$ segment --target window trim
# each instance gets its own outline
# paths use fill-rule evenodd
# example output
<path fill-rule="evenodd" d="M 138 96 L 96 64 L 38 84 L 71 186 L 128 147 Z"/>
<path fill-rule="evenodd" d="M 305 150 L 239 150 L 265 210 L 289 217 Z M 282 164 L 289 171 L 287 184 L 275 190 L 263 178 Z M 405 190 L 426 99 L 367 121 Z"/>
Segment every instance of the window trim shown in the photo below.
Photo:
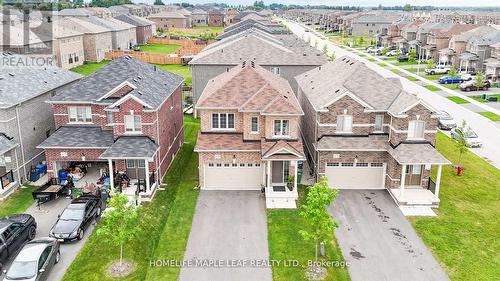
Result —
<path fill-rule="evenodd" d="M 253 134 L 258 134 L 259 132 L 259 117 L 257 116 L 252 116 L 250 119 L 250 133 Z M 255 118 L 256 122 L 256 128 L 257 129 L 253 130 L 254 128 L 253 127 L 254 123 L 253 122 Z"/>
<path fill-rule="evenodd" d="M 336 133 L 339 134 L 352 134 L 353 132 L 353 116 L 351 115 L 342 114 L 344 115 L 339 115 L 337 116 L 336 125 Z M 344 130 L 346 123 L 346 118 L 350 118 L 350 130 L 348 131 Z M 342 119 L 342 130 L 339 130 L 339 123 L 341 117 Z"/>
<path fill-rule="evenodd" d="M 223 113 L 217 112 L 213 112 L 211 115 L 211 130 L 233 131 L 236 130 L 236 118 L 235 113 L 230 113 L 221 112 Z M 225 116 L 225 127 L 221 127 L 221 116 Z M 233 115 L 231 116 L 233 116 L 232 120 L 233 120 L 232 125 L 234 126 L 230 127 L 229 126 L 229 116 Z M 214 127 L 214 116 L 217 116 L 217 127 Z"/>
<path fill-rule="evenodd" d="M 92 112 L 91 106 L 68 106 L 67 111 L 68 109 L 68 118 L 69 124 L 91 124 L 93 123 Z M 84 109 L 85 111 L 84 115 L 81 117 L 85 120 L 83 121 L 78 121 L 78 109 Z M 74 111 L 74 112 L 71 111 L 75 110 Z M 74 121 L 71 120 L 74 119 Z"/>
<path fill-rule="evenodd" d="M 290 133 L 291 129 L 291 125 L 290 127 L 291 122 L 290 119 L 274 119 L 273 122 L 273 138 L 289 138 L 291 137 Z M 288 124 L 288 131 L 286 135 L 282 133 L 284 132 L 283 127 L 285 120 Z M 276 134 L 276 122 L 280 122 L 279 130 L 279 134 Z"/>
<path fill-rule="evenodd" d="M 125 115 L 124 118 L 124 134 L 142 134 L 142 116 L 140 115 Z M 133 125 L 132 130 L 128 130 L 128 123 L 127 118 L 131 118 L 131 117 L 133 118 L 132 123 L 133 121 Z M 138 117 L 139 118 L 138 123 L 139 124 L 139 128 L 137 131 L 136 124 L 136 117 Z"/>
<path fill-rule="evenodd" d="M 383 132 L 384 124 L 384 115 L 382 114 L 377 114 L 376 116 L 375 114 L 374 127 L 374 132 Z M 377 117 L 380 117 L 381 121 L 380 122 L 380 129 L 377 128 Z"/>
<path fill-rule="evenodd" d="M 410 120 L 408 124 L 407 140 L 424 140 L 425 138 L 425 121 L 421 120 Z M 415 135 L 417 132 L 417 127 L 416 125 L 412 126 L 412 124 L 420 124 L 418 123 L 422 124 L 422 136 L 415 136 Z M 413 136 L 409 134 L 413 132 Z"/>

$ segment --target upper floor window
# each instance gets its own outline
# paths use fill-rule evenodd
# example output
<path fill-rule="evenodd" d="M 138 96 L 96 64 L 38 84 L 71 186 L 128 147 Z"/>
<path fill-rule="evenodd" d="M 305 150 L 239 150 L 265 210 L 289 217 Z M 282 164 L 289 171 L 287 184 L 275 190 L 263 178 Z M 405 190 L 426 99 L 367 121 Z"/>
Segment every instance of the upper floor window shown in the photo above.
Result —
<path fill-rule="evenodd" d="M 69 108 L 69 121 L 72 123 L 88 123 L 92 122 L 92 120 L 91 107 L 83 106 L 72 106 L 70 107 Z"/>
<path fill-rule="evenodd" d="M 408 131 L 408 138 L 411 139 L 422 139 L 424 138 L 425 122 L 423 121 L 414 120 L 409 122 Z"/>
<path fill-rule="evenodd" d="M 108 125 L 113 124 L 113 113 L 109 111 L 106 112 L 106 117 L 107 123 Z"/>
<path fill-rule="evenodd" d="M 352 116 L 348 115 L 341 115 L 337 116 L 336 128 L 336 132 L 339 133 L 352 133 Z"/>
<path fill-rule="evenodd" d="M 6 166 L 5 159 L 4 155 L 0 155 L 0 166 Z"/>
<path fill-rule="evenodd" d="M 382 115 L 376 115 L 375 118 L 375 122 L 374 131 L 379 132 L 383 131 L 383 122 L 384 116 Z"/>
<path fill-rule="evenodd" d="M 271 67 L 270 70 L 273 74 L 278 75 L 280 75 L 280 67 Z"/>
<path fill-rule="evenodd" d="M 141 132 L 141 116 L 137 115 L 126 115 L 125 118 L 125 132 L 132 133 L 136 133 Z"/>
<path fill-rule="evenodd" d="M 234 129 L 234 114 L 232 113 L 213 113 L 212 116 L 212 129 Z"/>
<path fill-rule="evenodd" d="M 289 120 L 274 120 L 274 136 L 289 136 Z"/>
<path fill-rule="evenodd" d="M 252 118 L 251 116 L 251 132 L 253 133 L 257 133 L 259 129 L 259 118 L 257 116 L 253 116 Z"/>

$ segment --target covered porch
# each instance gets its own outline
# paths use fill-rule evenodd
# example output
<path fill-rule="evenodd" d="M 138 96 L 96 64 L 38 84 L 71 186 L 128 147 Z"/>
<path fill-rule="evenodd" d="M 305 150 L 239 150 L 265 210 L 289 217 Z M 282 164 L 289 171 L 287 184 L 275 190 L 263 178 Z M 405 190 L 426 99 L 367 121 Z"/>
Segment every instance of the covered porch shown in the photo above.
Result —
<path fill-rule="evenodd" d="M 433 147 L 429 144 L 407 144 L 403 143 L 388 152 L 401 167 L 401 175 L 399 179 L 399 185 L 397 188 L 393 187 L 388 188 L 390 194 L 399 206 L 420 206 L 437 207 L 440 201 L 439 197 L 442 166 L 452 164 L 445 158 Z M 436 180 L 431 180 L 431 171 L 432 167 L 436 167 Z"/>
<path fill-rule="evenodd" d="M 465 71 L 465 73 L 471 73 L 475 71 L 477 63 L 478 57 L 476 54 L 466 52 L 462 54 L 461 54 L 459 58 L 460 60 L 460 68 L 458 68 L 462 71 Z"/>

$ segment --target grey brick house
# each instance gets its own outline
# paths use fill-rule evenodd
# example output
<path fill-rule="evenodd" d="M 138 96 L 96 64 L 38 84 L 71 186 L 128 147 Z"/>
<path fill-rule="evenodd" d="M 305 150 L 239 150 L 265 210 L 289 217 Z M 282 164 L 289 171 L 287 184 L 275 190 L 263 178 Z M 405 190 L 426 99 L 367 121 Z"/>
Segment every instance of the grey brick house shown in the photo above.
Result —
<path fill-rule="evenodd" d="M 35 148 L 38 144 L 48 137 L 55 129 L 51 107 L 45 101 L 71 84 L 81 78 L 81 76 L 68 70 L 50 67 L 2 66 L 0 70 L 0 175 L 2 183 L 0 187 L 0 199 L 4 198 L 20 184 L 28 180 L 30 167 L 35 165 L 44 160 L 43 150 Z M 8 58 L 3 54 L 2 59 Z M 21 58 L 19 55 L 14 58 Z"/>
<path fill-rule="evenodd" d="M 437 128 L 437 117 L 434 109 L 414 95 L 402 90 L 399 80 L 387 79 L 370 69 L 365 64 L 348 57 L 343 57 L 295 77 L 298 84 L 298 95 L 304 114 L 301 123 L 301 131 L 309 165 L 317 178 L 327 175 L 330 186 L 342 189 L 387 189 L 391 195 L 399 205 L 419 205 L 436 206 L 439 202 L 439 189 L 442 165 L 451 164 L 434 147 Z M 430 179 L 431 166 L 437 166 L 437 178 L 435 182 Z"/>

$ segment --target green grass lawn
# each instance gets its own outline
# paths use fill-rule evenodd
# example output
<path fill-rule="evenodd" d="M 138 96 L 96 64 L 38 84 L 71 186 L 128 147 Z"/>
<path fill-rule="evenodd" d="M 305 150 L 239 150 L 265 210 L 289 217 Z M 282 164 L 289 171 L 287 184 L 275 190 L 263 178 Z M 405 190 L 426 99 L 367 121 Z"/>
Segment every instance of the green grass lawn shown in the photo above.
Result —
<path fill-rule="evenodd" d="M 406 76 L 405 78 L 411 81 L 419 81 L 419 79 L 412 76 Z"/>
<path fill-rule="evenodd" d="M 358 56 L 362 57 L 366 57 L 367 56 L 363 53 L 359 53 Z"/>
<path fill-rule="evenodd" d="M 384 63 L 378 63 L 379 66 L 384 67 L 388 66 L 388 64 Z"/>
<path fill-rule="evenodd" d="M 402 72 L 400 70 L 396 69 L 390 69 L 390 71 L 396 74 L 400 75 Z"/>
<path fill-rule="evenodd" d="M 376 60 L 375 58 L 368 58 L 368 61 L 373 62 L 377 61 Z"/>
<path fill-rule="evenodd" d="M 500 225 L 500 210 L 499 206 L 500 198 L 500 171 L 470 151 L 462 157 L 461 165 L 465 167 L 464 174 L 460 177 L 456 176 L 456 170 L 449 166 L 443 166 L 440 196 L 441 201 L 437 217 L 415 217 L 410 219 L 415 229 L 443 266 L 452 281 L 464 281 L 475 280 L 480 281 L 497 280 L 500 275 L 500 259 L 498 253 L 500 253 L 499 233 Z M 437 135 L 437 149 L 452 162 L 456 163 L 458 159 L 455 142 L 440 132 Z"/>
<path fill-rule="evenodd" d="M 164 44 L 150 43 L 151 44 L 143 45 L 139 45 L 140 51 L 144 52 L 160 54 L 169 54 L 174 53 L 182 47 L 179 45 L 168 44 Z"/>
<path fill-rule="evenodd" d="M 186 116 L 184 126 L 185 142 L 163 180 L 167 183 L 165 190 L 157 192 L 152 202 L 144 202 L 139 208 L 139 232 L 136 239 L 124 246 L 124 259 L 133 261 L 136 267 L 134 272 L 119 280 L 173 280 L 177 279 L 178 270 L 161 270 L 162 277 L 157 279 L 156 270 L 149 267 L 149 260 L 154 259 L 163 254 L 173 258 L 182 258 L 190 228 L 198 191 L 192 188 L 198 184 L 197 173 L 197 157 L 193 150 L 199 128 L 199 121 Z M 119 248 L 111 246 L 101 239 L 98 239 L 93 232 L 89 239 L 69 268 L 63 279 L 67 281 L 80 281 L 84 275 L 86 281 L 118 280 L 107 275 L 106 270 L 108 265 L 119 258 Z"/>
<path fill-rule="evenodd" d="M 275 260 L 298 260 L 301 266 L 295 267 L 276 266 L 272 268 L 273 281 L 306 281 L 305 271 L 308 260 L 314 260 L 315 250 L 314 243 L 304 241 L 298 231 L 304 228 L 304 219 L 299 216 L 300 209 L 267 209 L 268 227 L 268 235 L 270 259 Z M 327 255 L 324 259 L 330 261 L 343 261 L 342 254 L 332 233 L 332 243 L 325 246 Z M 333 280 L 337 281 L 350 280 L 346 267 L 328 267 L 328 276 L 325 280 Z M 307 191 L 304 186 L 299 186 L 299 205 L 304 198 Z"/>
<path fill-rule="evenodd" d="M 221 32 L 225 31 L 224 30 L 224 27 L 220 26 L 195 26 L 191 29 L 206 31 Z"/>
<path fill-rule="evenodd" d="M 484 112 L 477 112 L 481 115 L 486 117 L 491 120 L 496 122 L 500 121 L 500 115 L 498 115 L 494 113 L 486 111 Z"/>
<path fill-rule="evenodd" d="M 441 89 L 433 85 L 427 85 L 424 87 L 431 91 L 441 91 Z"/>
<path fill-rule="evenodd" d="M 422 77 L 429 80 L 435 81 L 439 79 L 439 78 L 443 76 L 444 75 L 438 74 L 434 75 L 423 75 Z M 424 70 L 420 71 L 423 72 L 424 72 Z"/>
<path fill-rule="evenodd" d="M 413 73 L 417 73 L 418 72 L 418 68 L 407 68 L 409 69 L 405 69 L 405 70 Z M 424 71 L 421 69 L 420 72 L 421 73 Z"/>
<path fill-rule="evenodd" d="M 400 61 L 393 63 L 394 65 L 399 66 L 416 65 L 414 66 L 418 65 L 414 62 L 404 61 L 406 62 L 398 62 Z"/>
<path fill-rule="evenodd" d="M 111 61 L 106 61 L 104 60 L 98 63 L 87 63 L 83 65 L 75 67 L 70 69 L 72 71 L 80 74 L 85 76 L 89 76 L 90 75 L 101 68 L 108 64 Z"/>
<path fill-rule="evenodd" d="M 34 203 L 34 200 L 32 196 L 32 191 L 37 188 L 33 186 L 25 186 L 25 188 L 19 188 L 5 200 L 0 202 L 0 217 L 4 217 L 10 215 L 18 213 L 22 213 Z"/>
<path fill-rule="evenodd" d="M 446 98 L 458 104 L 465 104 L 470 103 L 470 102 L 460 97 L 456 96 L 449 96 Z"/>
<path fill-rule="evenodd" d="M 452 90 L 458 90 L 459 86 L 459 84 L 441 84 L 442 86 Z"/>
<path fill-rule="evenodd" d="M 192 83 L 192 74 L 191 70 L 188 66 L 178 65 L 161 65 L 157 64 L 157 66 L 164 70 L 172 72 L 183 77 L 184 77 L 185 81 L 186 84 L 191 85 Z"/>

